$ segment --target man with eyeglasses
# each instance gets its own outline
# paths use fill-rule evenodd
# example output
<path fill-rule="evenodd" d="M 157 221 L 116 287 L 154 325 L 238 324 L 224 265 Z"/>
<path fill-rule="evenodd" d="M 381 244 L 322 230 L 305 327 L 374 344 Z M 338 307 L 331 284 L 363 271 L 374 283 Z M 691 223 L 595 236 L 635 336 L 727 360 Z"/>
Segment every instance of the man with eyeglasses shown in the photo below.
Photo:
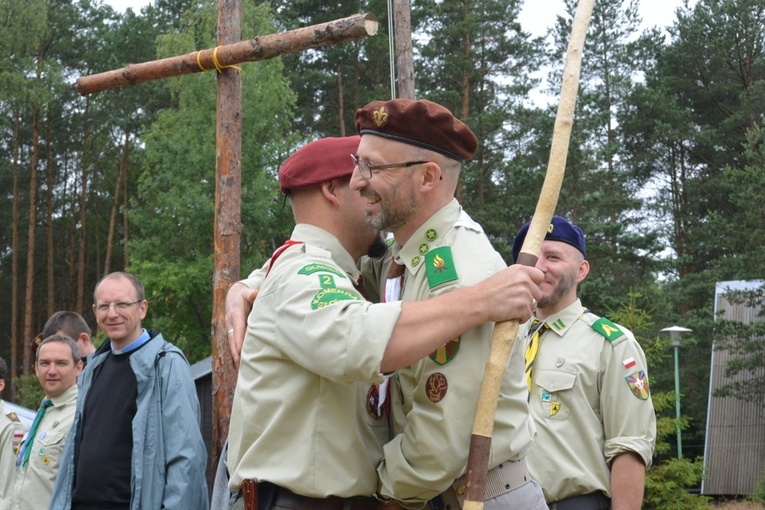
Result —
<path fill-rule="evenodd" d="M 56 510 L 183 508 L 206 509 L 209 503 L 205 477 L 206 449 L 201 435 L 199 406 L 189 364 L 181 351 L 163 338 L 162 334 L 141 327 L 149 306 L 141 282 L 130 273 L 116 272 L 105 276 L 95 287 L 93 308 L 98 325 L 109 337 L 95 353 L 80 377 L 80 395 L 74 422 L 63 455 L 61 468 L 49 509 Z"/>
<path fill-rule="evenodd" d="M 325 138 L 307 144 L 287 159 L 279 171 L 280 190 L 289 196 L 296 224 L 290 240 L 272 256 L 265 269 L 243 285 L 235 284 L 226 299 L 241 299 L 247 286 L 261 289 L 247 322 L 247 335 L 241 350 L 241 360 L 230 425 L 228 463 L 231 488 L 242 492 L 233 509 L 354 510 L 376 510 L 379 501 L 373 498 L 377 488 L 376 470 L 388 432 L 383 375 L 418 360 L 457 334 L 491 318 L 530 317 L 538 273 L 531 268 L 515 267 L 467 289 L 419 303 L 369 303 L 363 294 L 378 291 L 373 273 L 365 274 L 363 287 L 357 262 L 381 241 L 378 230 L 365 224 L 362 197 L 348 186 L 355 168 L 348 154 L 355 154 L 360 137 Z M 230 314 L 239 316 L 239 330 L 243 330 L 246 305 Z"/>
<path fill-rule="evenodd" d="M 388 276 L 384 297 L 385 301 L 418 301 L 451 293 L 476 283 L 506 267 L 504 260 L 492 247 L 481 226 L 470 218 L 454 197 L 463 161 L 473 156 L 478 141 L 470 129 L 443 106 L 426 100 L 397 99 L 388 101 L 374 101 L 356 111 L 355 122 L 362 139 L 354 159 L 357 165 L 350 184 L 365 200 L 366 224 L 376 229 L 393 233 L 393 269 Z M 410 366 L 397 371 L 390 389 L 394 438 L 384 446 L 384 458 L 378 468 L 380 497 L 397 501 L 409 508 L 420 508 L 428 502 L 438 508 L 461 508 L 466 483 L 465 474 L 476 406 L 495 323 L 486 322 L 452 338 L 448 343 Z M 512 351 L 497 406 L 487 482 L 485 508 L 547 509 L 541 489 L 530 477 L 524 459 L 536 433 L 528 408 L 526 388 L 523 377 L 523 342 L 517 341 Z"/>

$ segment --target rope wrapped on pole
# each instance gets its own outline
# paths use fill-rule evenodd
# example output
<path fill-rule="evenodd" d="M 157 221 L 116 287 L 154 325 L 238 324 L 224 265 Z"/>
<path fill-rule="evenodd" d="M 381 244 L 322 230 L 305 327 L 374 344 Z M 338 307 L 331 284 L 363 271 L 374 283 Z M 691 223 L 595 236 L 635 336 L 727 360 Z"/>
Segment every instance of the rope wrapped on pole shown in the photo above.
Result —
<path fill-rule="evenodd" d="M 556 207 L 562 185 L 574 116 L 585 37 L 594 6 L 595 0 L 579 0 L 574 19 L 564 67 L 560 101 L 556 116 L 547 171 L 538 202 L 527 234 L 516 263 L 533 267 L 537 262 L 546 233 Z M 479 401 L 471 438 L 467 470 L 467 482 L 463 510 L 482 510 L 483 506 L 492 436 L 499 392 L 519 326 L 516 320 L 496 324 L 479 397 Z"/>
<path fill-rule="evenodd" d="M 110 89 L 139 84 L 148 81 L 212 70 L 221 71 L 241 63 L 269 59 L 282 55 L 319 47 L 357 40 L 364 37 L 376 35 L 378 27 L 378 21 L 372 13 L 365 13 L 280 33 L 259 36 L 248 40 L 193 52 L 183 55 L 147 62 L 128 65 L 124 68 L 81 77 L 77 79 L 75 86 L 78 93 L 85 95 Z"/>

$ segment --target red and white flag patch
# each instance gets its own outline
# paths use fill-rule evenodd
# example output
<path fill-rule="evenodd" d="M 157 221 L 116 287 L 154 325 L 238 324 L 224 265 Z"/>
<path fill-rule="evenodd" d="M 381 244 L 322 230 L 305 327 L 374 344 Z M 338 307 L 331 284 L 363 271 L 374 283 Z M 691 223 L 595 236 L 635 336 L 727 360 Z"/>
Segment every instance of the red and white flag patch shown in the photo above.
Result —
<path fill-rule="evenodd" d="M 636 365 L 636 360 L 632 357 L 630 357 L 622 361 L 625 368 L 626 369 L 628 369 Z"/>

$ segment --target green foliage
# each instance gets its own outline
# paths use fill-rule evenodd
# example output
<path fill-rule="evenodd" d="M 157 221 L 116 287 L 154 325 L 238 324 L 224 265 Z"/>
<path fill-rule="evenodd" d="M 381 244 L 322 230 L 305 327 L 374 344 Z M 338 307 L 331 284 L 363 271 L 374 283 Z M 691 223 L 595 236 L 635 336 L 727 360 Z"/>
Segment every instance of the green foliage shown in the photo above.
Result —
<path fill-rule="evenodd" d="M 765 504 L 765 473 L 763 473 L 760 478 L 756 485 L 753 493 L 749 496 L 749 500 Z"/>
<path fill-rule="evenodd" d="M 685 458 L 670 458 L 658 466 L 653 467 L 647 474 L 645 494 L 642 508 L 646 510 L 686 510 L 705 509 L 709 508 L 709 498 L 688 493 L 688 488 L 699 483 L 703 474 L 703 459 L 699 458 L 692 460 Z"/>
<path fill-rule="evenodd" d="M 146 290 L 146 298 L 149 303 L 147 317 L 143 322 L 143 326 L 162 333 L 165 339 L 183 350 L 191 363 L 210 355 L 210 323 L 212 311 L 212 294 L 209 289 L 212 278 L 212 257 L 208 255 L 186 263 L 138 260 L 129 268 L 142 282 Z"/>
<path fill-rule="evenodd" d="M 131 270 L 143 281 L 152 313 L 151 325 L 184 350 L 192 362 L 209 354 L 214 250 L 216 135 L 216 89 L 214 73 L 198 73 L 166 83 L 178 107 L 163 109 L 144 136 L 145 150 L 142 157 L 137 196 L 130 209 L 130 219 L 136 227 L 130 244 Z M 242 138 L 242 243 L 245 273 L 261 264 L 289 233 L 289 218 L 279 206 L 276 169 L 294 141 L 288 134 L 294 98 L 283 75 L 281 61 L 273 59 L 242 66 L 244 124 Z M 159 57 L 187 53 L 197 46 L 213 47 L 217 7 L 210 2 L 185 16 L 180 32 L 162 36 L 158 42 Z M 266 4 L 246 9 L 244 38 L 274 31 Z"/>
<path fill-rule="evenodd" d="M 14 383 L 17 393 L 15 403 L 29 409 L 37 409 L 40 405 L 40 403 L 45 395 L 43 389 L 37 376 L 34 374 L 19 376 L 14 379 Z"/>
<path fill-rule="evenodd" d="M 661 391 L 661 386 L 656 384 L 652 374 L 652 368 L 663 361 L 667 356 L 669 341 L 665 338 L 643 336 L 653 328 L 652 311 L 641 308 L 638 303 L 643 296 L 638 291 L 629 291 L 628 301 L 609 313 L 609 318 L 631 330 L 644 350 L 649 367 L 651 395 L 657 419 L 657 440 L 654 459 L 664 459 L 660 462 L 654 461 L 654 465 L 647 472 L 643 508 L 647 510 L 688 510 L 708 508 L 708 498 L 691 494 L 688 489 L 700 483 L 703 473 L 703 458 L 693 460 L 668 456 L 671 452 L 671 446 L 666 440 L 675 434 L 678 426 L 684 430 L 688 424 L 687 418 L 682 417 L 679 422 L 674 416 L 675 393 L 670 391 Z"/>

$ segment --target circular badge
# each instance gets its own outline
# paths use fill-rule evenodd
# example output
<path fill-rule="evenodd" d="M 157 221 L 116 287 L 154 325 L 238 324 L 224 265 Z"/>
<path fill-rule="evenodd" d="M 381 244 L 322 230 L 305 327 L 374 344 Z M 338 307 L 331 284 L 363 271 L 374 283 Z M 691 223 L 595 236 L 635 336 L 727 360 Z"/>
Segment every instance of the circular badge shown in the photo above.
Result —
<path fill-rule="evenodd" d="M 431 228 L 432 229 L 428 229 L 425 233 L 425 236 L 426 240 L 433 242 L 438 236 L 437 232 L 436 230 Z"/>
<path fill-rule="evenodd" d="M 420 262 L 420 256 L 416 256 L 412 258 L 411 263 L 413 267 L 416 267 Z"/>
<path fill-rule="evenodd" d="M 429 249 L 429 245 L 426 243 L 422 243 L 421 245 L 420 243 L 418 250 L 421 255 L 423 255 L 427 253 Z"/>
<path fill-rule="evenodd" d="M 434 373 L 429 376 L 426 382 L 426 392 L 429 400 L 434 403 L 440 402 L 446 395 L 448 388 L 448 383 L 446 377 L 441 373 Z"/>

